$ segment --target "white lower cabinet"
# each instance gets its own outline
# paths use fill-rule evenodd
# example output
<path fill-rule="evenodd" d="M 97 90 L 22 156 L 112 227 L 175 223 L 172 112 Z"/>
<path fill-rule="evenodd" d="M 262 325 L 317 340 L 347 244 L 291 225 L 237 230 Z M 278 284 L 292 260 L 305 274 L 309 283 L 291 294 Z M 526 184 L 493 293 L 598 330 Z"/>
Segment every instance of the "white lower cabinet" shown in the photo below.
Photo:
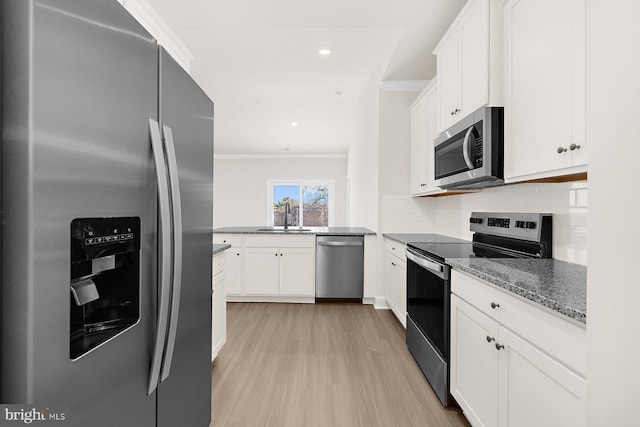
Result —
<path fill-rule="evenodd" d="M 509 295 L 486 283 L 453 270 L 452 275 L 451 323 L 451 392 L 473 426 L 584 426 L 586 422 L 586 408 L 585 403 L 586 381 L 584 375 L 586 364 L 586 329 L 572 321 L 563 319 L 514 296 Z"/>
<path fill-rule="evenodd" d="M 315 297 L 315 236 L 246 236 L 244 244 L 244 296 L 311 297 Z"/>
<path fill-rule="evenodd" d="M 279 249 L 275 248 L 252 248 L 245 248 L 245 257 L 244 262 L 245 266 L 244 283 L 244 290 L 246 295 L 277 295 L 279 292 L 279 274 L 280 268 L 279 257 Z"/>
<path fill-rule="evenodd" d="M 385 291 L 387 302 L 389 306 L 402 325 L 406 328 L 406 259 L 404 254 L 406 246 L 390 239 L 385 239 L 384 270 Z"/>
<path fill-rule="evenodd" d="M 285 295 L 315 296 L 315 276 L 314 272 L 315 266 L 314 248 L 282 248 L 280 252 L 280 294 Z"/>
<path fill-rule="evenodd" d="M 230 244 L 231 248 L 225 251 L 226 290 L 228 296 L 239 295 L 242 293 L 242 262 L 243 258 L 242 241 L 242 237 L 238 235 L 220 234 L 213 234 L 213 243 L 226 244 Z"/>
<path fill-rule="evenodd" d="M 213 256 L 213 270 L 214 274 L 212 284 L 212 362 L 216 357 L 226 342 L 226 277 L 227 273 L 226 268 L 226 254 L 223 252 Z"/>

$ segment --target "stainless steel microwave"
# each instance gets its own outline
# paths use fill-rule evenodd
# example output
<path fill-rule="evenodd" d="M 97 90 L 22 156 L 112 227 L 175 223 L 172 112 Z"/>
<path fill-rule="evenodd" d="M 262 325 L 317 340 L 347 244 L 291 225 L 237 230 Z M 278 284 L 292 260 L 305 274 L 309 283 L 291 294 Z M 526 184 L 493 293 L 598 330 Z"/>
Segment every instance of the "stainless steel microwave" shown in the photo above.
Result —
<path fill-rule="evenodd" d="M 504 163 L 503 159 L 504 121 L 504 107 L 482 107 L 469 115 L 440 135 L 434 140 L 435 184 L 440 187 L 447 189 L 476 189 L 504 185 L 503 175 Z"/>

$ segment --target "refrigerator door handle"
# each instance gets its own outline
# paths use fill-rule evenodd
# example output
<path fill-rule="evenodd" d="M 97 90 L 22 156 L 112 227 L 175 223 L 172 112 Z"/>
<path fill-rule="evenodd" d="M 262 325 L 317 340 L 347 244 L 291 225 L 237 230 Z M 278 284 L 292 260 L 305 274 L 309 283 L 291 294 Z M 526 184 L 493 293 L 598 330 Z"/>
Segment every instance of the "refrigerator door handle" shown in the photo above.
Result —
<path fill-rule="evenodd" d="M 158 123 L 153 119 L 149 117 L 149 124 L 152 148 L 157 179 L 160 233 L 158 243 L 162 255 L 160 259 L 159 296 L 159 305 L 157 317 L 156 334 L 149 380 L 148 392 L 149 396 L 157 388 L 166 339 L 169 308 L 169 295 L 171 264 L 170 240 L 171 234 L 169 188 L 167 177 L 167 171 Z"/>
<path fill-rule="evenodd" d="M 173 261 L 172 293 L 168 334 L 166 348 L 162 368 L 161 382 L 169 376 L 174 351 L 179 314 L 181 290 L 182 268 L 182 219 L 178 169 L 177 165 L 173 135 L 170 127 L 163 125 L 163 139 L 168 166 L 168 172 L 170 184 L 172 213 Z"/>

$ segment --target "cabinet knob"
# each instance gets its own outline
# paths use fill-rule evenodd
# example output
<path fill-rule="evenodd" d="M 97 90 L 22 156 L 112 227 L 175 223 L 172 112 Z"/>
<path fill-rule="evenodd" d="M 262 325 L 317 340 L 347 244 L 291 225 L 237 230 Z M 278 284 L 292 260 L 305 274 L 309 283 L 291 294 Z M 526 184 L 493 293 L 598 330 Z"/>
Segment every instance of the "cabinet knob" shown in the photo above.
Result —
<path fill-rule="evenodd" d="M 393 262 L 391 262 L 391 265 L 395 267 L 397 265 Z"/>
<path fill-rule="evenodd" d="M 492 309 L 496 309 L 496 308 L 500 307 L 499 303 L 491 302 L 491 304 L 490 305 Z"/>
<path fill-rule="evenodd" d="M 240 256 L 240 253 L 235 254 L 238 256 Z"/>
<path fill-rule="evenodd" d="M 567 150 L 567 148 L 565 147 L 558 147 L 557 149 L 557 153 L 561 154 L 562 153 L 566 152 Z"/>
<path fill-rule="evenodd" d="M 494 337 L 486 336 L 486 338 L 487 342 L 492 343 L 490 342 L 495 341 L 495 338 Z"/>
<path fill-rule="evenodd" d="M 280 252 L 280 256 L 283 256 L 282 252 L 281 254 Z"/>
<path fill-rule="evenodd" d="M 573 151 L 577 149 L 580 149 L 581 147 L 581 146 L 574 143 L 572 143 L 569 148 L 572 152 Z"/>
<path fill-rule="evenodd" d="M 276 253 L 273 255 L 278 256 L 278 254 Z"/>
<path fill-rule="evenodd" d="M 504 348 L 504 345 L 497 343 L 496 342 L 495 346 L 498 351 L 499 351 Z"/>
<path fill-rule="evenodd" d="M 420 186 L 420 187 L 424 187 L 427 185 L 425 183 L 421 183 Z"/>

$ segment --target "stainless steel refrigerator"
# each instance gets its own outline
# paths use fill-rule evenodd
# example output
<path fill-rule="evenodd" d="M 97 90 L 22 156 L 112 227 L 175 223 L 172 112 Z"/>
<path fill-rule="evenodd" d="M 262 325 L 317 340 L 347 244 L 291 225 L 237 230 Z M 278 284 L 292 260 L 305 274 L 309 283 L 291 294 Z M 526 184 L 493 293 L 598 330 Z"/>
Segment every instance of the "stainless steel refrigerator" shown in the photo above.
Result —
<path fill-rule="evenodd" d="M 211 252 L 213 152 L 213 103 L 191 78 L 115 0 L 2 0 L 0 9 L 2 24 L 2 80 L 1 215 L 1 374 L 0 405 L 6 405 L 0 423 L 34 410 L 46 417 L 63 414 L 63 420 L 51 424 L 70 426 L 208 426 L 211 416 Z"/>

